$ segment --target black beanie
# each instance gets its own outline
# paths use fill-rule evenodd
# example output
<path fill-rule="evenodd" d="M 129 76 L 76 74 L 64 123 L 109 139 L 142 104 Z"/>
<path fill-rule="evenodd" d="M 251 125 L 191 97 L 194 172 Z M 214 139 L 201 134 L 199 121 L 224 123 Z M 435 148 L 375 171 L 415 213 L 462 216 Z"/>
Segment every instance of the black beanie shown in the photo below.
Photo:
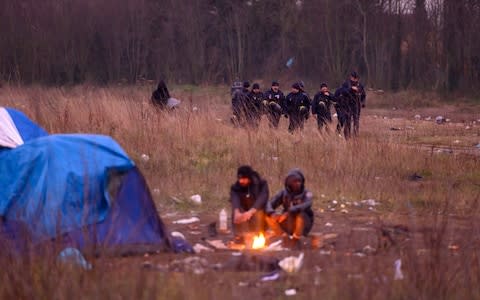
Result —
<path fill-rule="evenodd" d="M 327 83 L 323 82 L 322 84 L 321 82 L 320 88 L 327 87 L 328 87 Z"/>
<path fill-rule="evenodd" d="M 237 171 L 237 177 L 247 177 L 251 179 L 255 171 L 249 166 L 248 165 L 244 165 L 240 167 L 239 167 Z"/>
<path fill-rule="evenodd" d="M 258 83 L 254 83 L 252 86 L 252 89 L 260 89 L 260 87 Z"/>
<path fill-rule="evenodd" d="M 250 86 L 250 85 L 249 81 L 244 81 L 243 84 L 243 88 L 249 88 Z"/>
<path fill-rule="evenodd" d="M 297 82 L 295 82 L 292 86 L 292 88 L 294 88 L 300 91 L 303 91 L 301 84 Z"/>
<path fill-rule="evenodd" d="M 279 86 L 279 82 L 277 81 L 273 81 L 271 85 L 272 86 Z"/>
<path fill-rule="evenodd" d="M 359 77 L 358 73 L 355 71 L 354 70 L 351 74 L 351 78 L 352 77 L 356 79 L 360 78 Z"/>

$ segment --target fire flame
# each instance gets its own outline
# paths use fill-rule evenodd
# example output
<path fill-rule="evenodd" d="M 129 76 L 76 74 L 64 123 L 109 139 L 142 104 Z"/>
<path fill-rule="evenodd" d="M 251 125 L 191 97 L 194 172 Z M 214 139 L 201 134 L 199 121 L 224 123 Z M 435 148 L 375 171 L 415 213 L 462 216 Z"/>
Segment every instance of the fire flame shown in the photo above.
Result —
<path fill-rule="evenodd" d="M 265 247 L 265 245 L 266 241 L 264 236 L 263 233 L 261 233 L 258 235 L 253 237 L 252 249 L 260 249 Z"/>

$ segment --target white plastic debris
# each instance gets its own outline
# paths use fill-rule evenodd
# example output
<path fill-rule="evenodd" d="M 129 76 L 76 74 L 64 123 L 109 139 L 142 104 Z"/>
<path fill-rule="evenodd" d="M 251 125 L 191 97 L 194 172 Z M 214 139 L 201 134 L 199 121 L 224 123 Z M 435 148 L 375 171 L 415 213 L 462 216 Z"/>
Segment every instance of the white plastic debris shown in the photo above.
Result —
<path fill-rule="evenodd" d="M 442 116 L 438 116 L 435 118 L 435 122 L 438 124 L 442 124 L 446 122 L 444 117 Z"/>
<path fill-rule="evenodd" d="M 213 250 L 201 244 L 198 243 L 193 246 L 193 248 L 194 252 L 198 254 L 198 253 L 205 252 L 212 252 Z"/>
<path fill-rule="evenodd" d="M 328 222 L 326 224 L 325 222 L 325 227 L 331 227 L 334 225 L 332 223 Z"/>
<path fill-rule="evenodd" d="M 430 121 L 432 118 L 429 116 L 425 118 L 426 121 Z"/>
<path fill-rule="evenodd" d="M 201 195 L 197 194 L 193 195 L 190 198 L 190 199 L 193 203 L 198 204 L 198 205 L 202 203 L 202 199 Z"/>
<path fill-rule="evenodd" d="M 292 256 L 287 257 L 283 259 L 278 263 L 281 268 L 288 273 L 291 273 L 296 272 L 300 269 L 303 264 L 304 253 L 302 252 L 298 257 Z"/>
<path fill-rule="evenodd" d="M 158 188 L 154 188 L 153 190 L 153 194 L 157 195 L 160 194 L 160 189 Z"/>
<path fill-rule="evenodd" d="M 57 261 L 63 264 L 68 264 L 79 267 L 83 269 L 88 270 L 92 269 L 92 265 L 88 262 L 86 260 L 82 254 L 78 249 L 70 247 L 67 247 L 60 252 L 57 258 Z"/>
<path fill-rule="evenodd" d="M 261 278 L 261 281 L 265 282 L 270 281 L 274 281 L 278 279 L 279 279 L 280 275 L 280 274 L 278 271 L 271 274 L 266 275 Z"/>
<path fill-rule="evenodd" d="M 363 253 L 364 253 L 368 255 L 370 255 L 376 253 L 376 249 L 369 245 L 367 245 L 362 249 Z"/>
<path fill-rule="evenodd" d="M 470 126 L 466 126 L 465 128 L 466 130 L 470 130 L 472 128 Z"/>
<path fill-rule="evenodd" d="M 169 98 L 167 101 L 167 107 L 170 109 L 178 107 L 180 105 L 181 101 L 175 98 Z"/>
<path fill-rule="evenodd" d="M 285 291 L 285 295 L 288 296 L 293 296 L 297 294 L 296 289 L 288 289 L 286 290 Z"/>
<path fill-rule="evenodd" d="M 199 110 L 200 109 L 196 106 L 193 106 L 192 111 L 195 112 Z"/>
<path fill-rule="evenodd" d="M 177 220 L 172 222 L 174 223 L 172 224 L 189 224 L 197 222 L 198 222 L 201 220 L 197 217 L 192 217 L 190 218 Z"/>
<path fill-rule="evenodd" d="M 220 250 L 224 249 L 228 249 L 228 247 L 220 240 L 207 240 L 206 242 L 216 249 L 220 249 Z"/>
<path fill-rule="evenodd" d="M 460 143 L 460 140 L 454 140 L 453 144 L 454 143 L 456 144 Z"/>
<path fill-rule="evenodd" d="M 475 147 L 479 149 L 480 149 L 480 143 L 478 143 Z"/>
<path fill-rule="evenodd" d="M 142 154 L 141 157 L 142 161 L 147 162 L 151 159 L 150 158 L 149 155 L 145 154 Z"/>
<path fill-rule="evenodd" d="M 374 199 L 368 199 L 360 201 L 362 204 L 369 206 L 375 206 L 380 205 L 380 202 L 379 202 Z"/>
<path fill-rule="evenodd" d="M 336 200 L 332 200 L 332 204 L 337 205 L 338 203 L 338 201 Z"/>
<path fill-rule="evenodd" d="M 421 115 L 417 114 L 414 116 L 415 120 L 420 120 L 422 118 Z"/>
<path fill-rule="evenodd" d="M 395 269 L 394 274 L 394 280 L 403 280 L 404 278 L 404 276 L 401 270 L 401 266 L 402 264 L 401 259 L 397 259 L 396 261 L 395 259 L 394 266 Z"/>
<path fill-rule="evenodd" d="M 282 246 L 282 240 L 279 240 L 272 243 L 265 248 L 268 251 L 281 251 L 285 249 Z"/>
<path fill-rule="evenodd" d="M 180 238 L 184 240 L 185 240 L 185 236 L 180 232 L 176 231 L 172 232 L 171 231 L 171 236 Z"/>

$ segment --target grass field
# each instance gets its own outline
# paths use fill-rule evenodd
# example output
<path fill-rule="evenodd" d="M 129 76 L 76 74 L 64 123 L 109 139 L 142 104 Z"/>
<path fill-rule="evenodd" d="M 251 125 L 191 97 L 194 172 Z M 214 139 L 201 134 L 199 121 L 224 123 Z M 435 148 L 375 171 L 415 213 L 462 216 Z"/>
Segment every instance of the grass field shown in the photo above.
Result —
<path fill-rule="evenodd" d="M 329 245 L 329 256 L 319 250 L 306 250 L 306 264 L 299 273 L 272 282 L 258 283 L 259 272 L 214 271 L 208 268 L 204 274 L 197 275 L 186 272 L 162 272 L 142 269 L 142 264 L 146 259 L 160 265 L 184 257 L 165 254 L 144 258 L 91 259 L 95 266 L 94 271 L 84 272 L 53 266 L 49 258 L 5 263 L 0 292 L 1 298 L 38 298 L 43 299 L 86 298 L 173 299 L 283 298 L 285 289 L 297 288 L 297 298 L 356 299 L 423 299 L 442 298 L 469 299 L 480 298 L 479 234 L 480 162 L 480 106 L 474 102 L 457 102 L 438 100 L 434 95 L 405 92 L 397 94 L 369 93 L 367 107 L 362 113 L 360 137 L 346 141 L 332 131 L 319 133 L 313 118 L 309 119 L 304 131 L 292 135 L 287 132 L 287 119 L 282 119 L 279 130 L 270 129 L 264 118 L 258 130 L 237 129 L 231 126 L 228 86 L 175 86 L 171 94 L 182 100 L 181 108 L 172 113 L 159 113 L 149 105 L 151 86 L 123 86 L 104 88 L 85 86 L 71 88 L 13 87 L 0 88 L 0 105 L 19 108 L 51 133 L 93 133 L 110 135 L 116 139 L 142 170 L 154 195 L 159 212 L 168 225 L 173 219 L 194 214 L 201 217 L 200 232 L 215 218 L 220 209 L 228 206 L 229 187 L 235 180 L 236 168 L 242 164 L 250 164 L 268 180 L 272 193 L 281 188 L 286 172 L 297 166 L 305 172 L 307 186 L 314 194 L 315 232 L 339 234 L 335 244 Z M 381 250 L 378 244 L 378 228 L 398 224 L 408 226 L 410 234 L 406 240 Z M 393 282 L 393 261 L 402 258 L 405 279 Z M 225 252 L 199 255 L 212 264 L 228 261 L 229 257 Z M 376 255 L 361 257 L 354 254 L 368 244 L 377 249 Z M 174 229 L 184 232 L 192 243 L 201 242 L 201 236 L 190 235 L 187 227 L 169 225 Z M 381 204 L 372 209 L 354 204 L 366 199 L 374 199 Z M 199 207 L 188 200 L 192 194 L 201 194 L 203 202 Z M 439 125 L 433 120 L 439 115 L 449 118 L 449 122 Z M 421 180 L 410 180 L 413 174 L 422 176 Z M 143 153 L 149 156 L 148 162 L 141 158 Z M 292 253 L 279 253 L 279 258 Z"/>

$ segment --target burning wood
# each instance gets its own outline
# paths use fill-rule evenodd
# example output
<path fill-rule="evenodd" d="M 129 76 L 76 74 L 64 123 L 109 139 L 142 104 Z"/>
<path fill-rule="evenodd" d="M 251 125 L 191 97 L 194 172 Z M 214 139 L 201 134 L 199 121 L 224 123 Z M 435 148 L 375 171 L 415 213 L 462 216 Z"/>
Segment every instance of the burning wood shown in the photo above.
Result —
<path fill-rule="evenodd" d="M 252 249 L 261 249 L 265 248 L 266 244 L 266 240 L 263 233 L 259 233 L 259 234 L 253 237 Z"/>

